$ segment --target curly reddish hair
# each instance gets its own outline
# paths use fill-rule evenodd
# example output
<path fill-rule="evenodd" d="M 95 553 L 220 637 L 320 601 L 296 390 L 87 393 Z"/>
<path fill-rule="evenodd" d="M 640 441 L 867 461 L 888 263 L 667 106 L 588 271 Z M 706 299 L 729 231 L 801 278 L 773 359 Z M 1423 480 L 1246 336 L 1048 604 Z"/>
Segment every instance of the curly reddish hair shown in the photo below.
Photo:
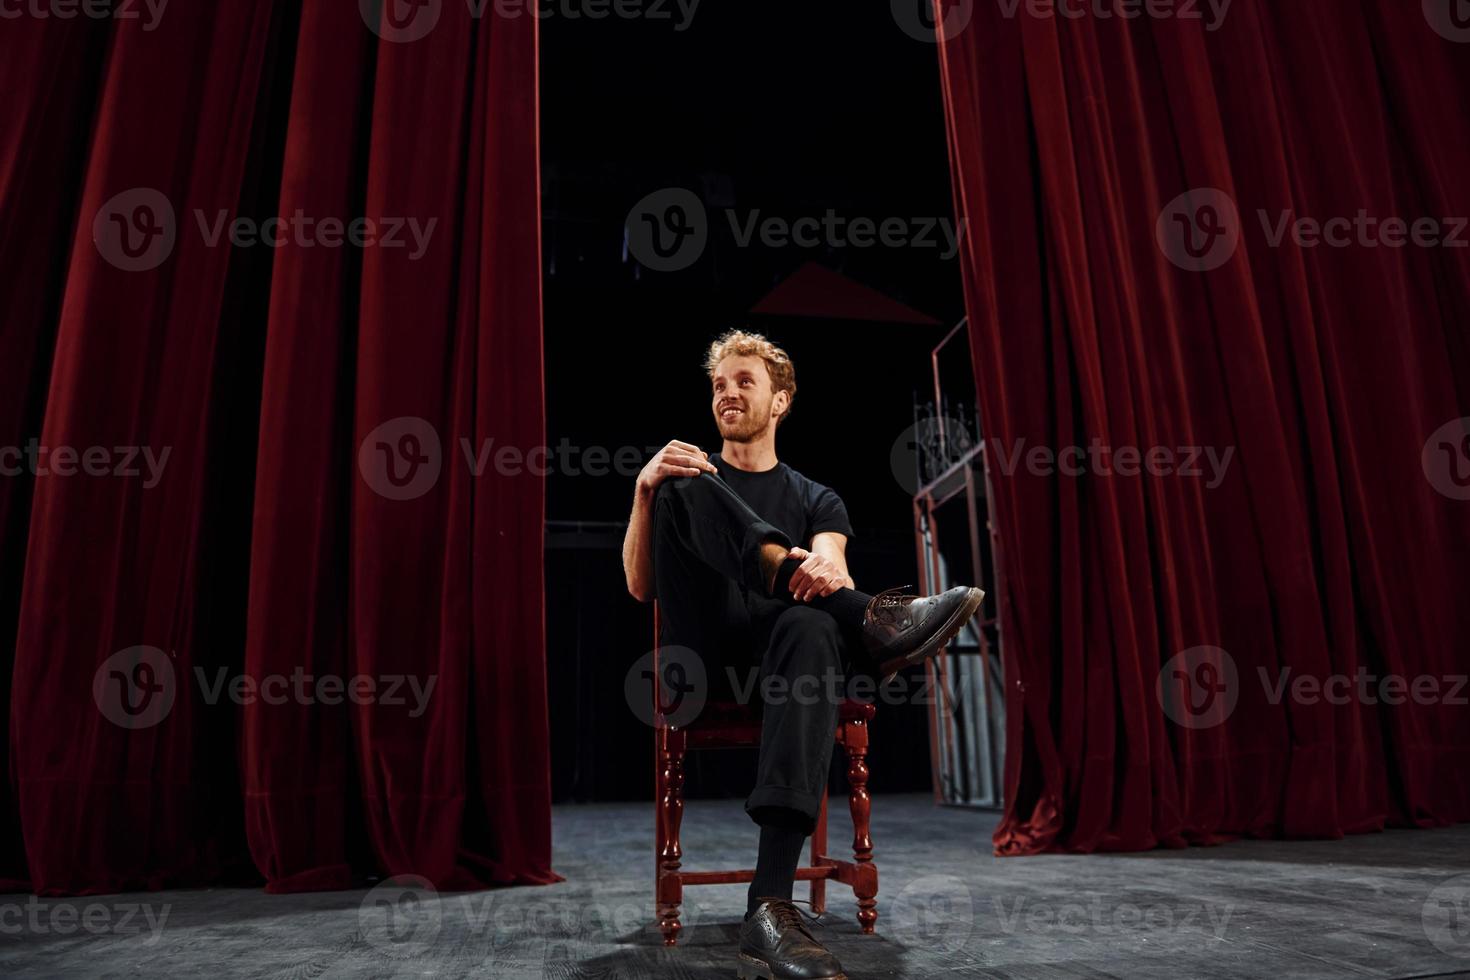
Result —
<path fill-rule="evenodd" d="M 708 375 L 712 378 L 720 362 L 728 356 L 758 356 L 765 362 L 775 391 L 786 391 L 792 404 L 797 390 L 793 363 L 786 352 L 763 335 L 736 329 L 728 331 L 711 343 L 706 356 L 705 367 Z M 783 424 L 792 411 L 789 405 L 787 411 L 778 417 L 777 426 Z"/>

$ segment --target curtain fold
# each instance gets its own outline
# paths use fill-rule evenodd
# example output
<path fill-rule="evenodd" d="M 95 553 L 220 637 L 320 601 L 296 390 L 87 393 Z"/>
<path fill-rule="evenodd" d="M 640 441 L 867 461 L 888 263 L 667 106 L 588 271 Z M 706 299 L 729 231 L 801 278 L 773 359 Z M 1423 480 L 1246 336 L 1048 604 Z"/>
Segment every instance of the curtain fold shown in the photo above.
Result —
<path fill-rule="evenodd" d="M 543 444 L 535 22 L 447 4 L 424 32 L 367 20 L 372 5 L 257 2 L 168 8 L 155 24 L 27 19 L 7 29 L 5 74 L 17 113 L 0 120 L 0 248 L 37 274 L 4 286 L 19 315 L 5 324 L 4 445 L 106 450 L 109 476 L 26 465 L 0 482 L 5 568 L 19 601 L 0 623 L 15 630 L 8 733 L 12 785 L 4 878 L 48 895 L 264 879 L 269 891 L 344 888 L 363 873 L 415 873 L 444 889 L 552 881 L 542 573 L 543 480 L 532 472 L 475 474 L 463 447 Z M 116 473 L 126 454 L 138 476 Z"/>
<path fill-rule="evenodd" d="M 1470 206 L 1459 180 L 1470 164 L 1470 51 L 1441 37 L 1419 13 L 1379 0 L 1360 5 L 1236 0 L 1218 26 L 1180 18 L 1045 17 L 974 4 L 972 22 L 938 43 L 957 213 L 969 226 L 961 257 L 973 359 L 995 493 L 991 509 L 1001 547 L 1007 717 L 1006 814 L 993 839 L 997 854 L 1131 849 L 1210 842 L 1238 835 L 1330 837 L 1396 825 L 1430 826 L 1470 818 L 1470 714 L 1454 684 L 1470 670 L 1463 641 L 1470 506 L 1427 478 L 1426 444 L 1470 413 L 1466 327 L 1470 306 L 1470 260 L 1464 247 L 1308 246 L 1275 232 L 1298 218 L 1433 218 L 1447 235 Z M 1291 692 L 1298 681 L 1433 678 L 1441 694 L 1430 703 L 1389 704 L 1375 694 L 1334 699 Z M 1036 446 L 1059 455 L 1068 447 L 1171 451 L 1170 460 L 1121 476 L 1104 455 L 1080 477 L 1024 463 Z M 1175 473 L 1195 448 L 1229 458 L 1219 480 Z M 1193 716 L 1187 697 L 1206 705 L 1211 684 L 1222 698 L 1214 716 Z M 961 4 L 938 0 L 935 21 Z M 1181 214 L 1191 237 L 1174 238 Z"/>

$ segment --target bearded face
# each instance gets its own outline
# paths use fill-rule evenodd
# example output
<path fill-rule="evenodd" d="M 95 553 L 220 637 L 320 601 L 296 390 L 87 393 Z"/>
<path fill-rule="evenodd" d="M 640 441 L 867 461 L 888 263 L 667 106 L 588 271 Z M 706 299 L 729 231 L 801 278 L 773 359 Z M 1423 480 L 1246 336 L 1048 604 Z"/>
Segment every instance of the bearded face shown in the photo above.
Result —
<path fill-rule="evenodd" d="M 773 413 L 784 411 L 787 398 L 784 392 L 779 395 L 775 392 L 765 361 L 758 356 L 732 355 L 721 360 L 712 378 L 712 408 L 721 436 L 730 442 L 749 442 L 761 437 L 774 423 Z"/>

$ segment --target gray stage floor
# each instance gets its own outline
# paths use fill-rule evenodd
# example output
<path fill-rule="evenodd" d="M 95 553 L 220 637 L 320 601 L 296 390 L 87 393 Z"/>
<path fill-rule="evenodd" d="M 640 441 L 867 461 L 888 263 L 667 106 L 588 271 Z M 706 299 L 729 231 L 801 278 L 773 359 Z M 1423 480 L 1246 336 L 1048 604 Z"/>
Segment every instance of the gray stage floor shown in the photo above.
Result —
<path fill-rule="evenodd" d="M 832 886 L 820 934 L 853 977 L 1154 978 L 1470 977 L 1470 826 L 1423 832 L 1398 831 L 1331 842 L 1244 842 L 1213 848 L 1131 855 L 994 859 L 988 845 L 995 814 L 934 807 L 927 796 L 882 796 L 874 799 L 874 844 L 880 876 L 878 935 L 860 935 L 850 892 Z M 181 891 L 41 901 L 24 895 L 0 896 L 0 975 L 22 977 L 267 977 L 730 978 L 744 885 L 689 888 L 688 927 L 678 948 L 664 949 L 651 922 L 651 806 L 622 804 L 556 808 L 556 868 L 570 880 L 554 886 L 447 895 L 413 887 L 287 896 L 244 890 Z M 686 869 L 751 866 L 756 836 L 738 801 L 693 801 L 686 810 Z M 831 829 L 834 844 L 851 840 L 845 812 L 837 812 Z"/>

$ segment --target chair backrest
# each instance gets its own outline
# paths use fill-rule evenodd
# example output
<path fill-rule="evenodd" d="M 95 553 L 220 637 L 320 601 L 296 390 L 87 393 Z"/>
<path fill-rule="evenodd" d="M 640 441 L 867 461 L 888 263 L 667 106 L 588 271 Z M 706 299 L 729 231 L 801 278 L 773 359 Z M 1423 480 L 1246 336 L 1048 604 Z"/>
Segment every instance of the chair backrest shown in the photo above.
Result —
<path fill-rule="evenodd" d="M 653 701 L 653 720 L 656 728 L 666 728 L 661 707 L 663 703 L 661 688 L 662 667 L 660 653 L 661 620 L 658 600 L 656 598 L 653 602 L 653 636 L 652 659 L 652 680 L 651 689 Z"/>

